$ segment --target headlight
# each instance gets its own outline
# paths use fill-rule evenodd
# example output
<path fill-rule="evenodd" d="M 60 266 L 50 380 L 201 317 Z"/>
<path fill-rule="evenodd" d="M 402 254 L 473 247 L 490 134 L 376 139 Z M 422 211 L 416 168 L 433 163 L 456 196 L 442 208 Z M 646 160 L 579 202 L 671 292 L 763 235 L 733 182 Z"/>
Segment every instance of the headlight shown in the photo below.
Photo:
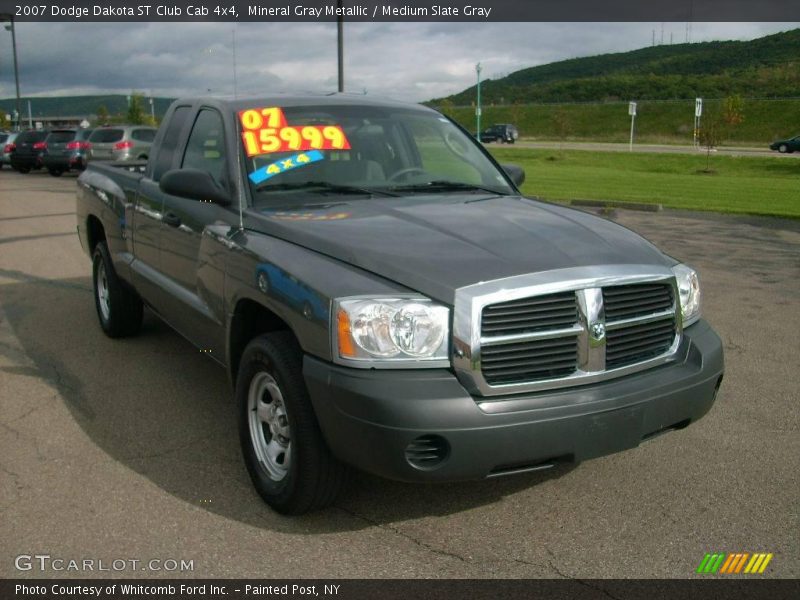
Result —
<path fill-rule="evenodd" d="M 671 268 L 676 277 L 677 282 L 684 328 L 696 321 L 700 318 L 701 304 L 701 294 L 699 280 L 698 276 L 695 270 L 684 264 L 678 264 Z"/>
<path fill-rule="evenodd" d="M 339 362 L 364 364 L 354 366 L 379 367 L 449 366 L 448 347 L 449 309 L 426 298 L 359 298 L 338 299 L 334 304 L 334 352 Z"/>

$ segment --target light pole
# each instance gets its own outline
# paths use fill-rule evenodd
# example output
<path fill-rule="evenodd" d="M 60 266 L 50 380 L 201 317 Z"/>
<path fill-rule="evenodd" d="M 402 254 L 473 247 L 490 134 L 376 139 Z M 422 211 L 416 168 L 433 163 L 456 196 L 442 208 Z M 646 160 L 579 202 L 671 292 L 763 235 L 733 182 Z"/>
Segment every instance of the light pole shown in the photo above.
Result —
<path fill-rule="evenodd" d="M 476 136 L 477 140 L 480 142 L 480 134 L 481 128 L 480 124 L 481 118 L 481 76 L 480 78 L 482 67 L 480 62 L 476 64 L 477 84 L 477 94 L 476 117 L 476 125 L 477 129 Z"/>
<path fill-rule="evenodd" d="M 337 16 L 337 47 L 338 69 L 338 92 L 340 93 L 344 92 L 344 71 L 343 28 L 343 17 L 342 10 L 343 4 L 342 0 L 337 0 L 338 15 Z"/>
<path fill-rule="evenodd" d="M 6 20 L 10 23 L 5 26 L 6 30 L 10 31 L 12 36 L 13 59 L 16 91 L 16 106 L 17 122 L 16 127 L 18 132 L 20 130 L 21 110 L 20 92 L 18 66 L 15 32 L 14 21 L 12 14 L 5 13 L 5 14 L 0 15 L 0 20 Z"/>
<path fill-rule="evenodd" d="M 234 99 L 236 99 L 238 95 L 237 86 L 237 73 L 236 50 L 236 31 L 235 27 L 232 31 L 232 43 L 233 65 L 233 91 Z"/>

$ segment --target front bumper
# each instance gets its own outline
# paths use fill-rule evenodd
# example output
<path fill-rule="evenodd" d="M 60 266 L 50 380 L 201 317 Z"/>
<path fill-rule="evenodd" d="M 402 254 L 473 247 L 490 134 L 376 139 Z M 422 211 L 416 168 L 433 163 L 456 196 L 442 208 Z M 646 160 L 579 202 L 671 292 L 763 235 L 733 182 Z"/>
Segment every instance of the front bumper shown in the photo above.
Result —
<path fill-rule="evenodd" d="M 681 360 L 625 377 L 596 384 L 530 394 L 487 398 L 471 397 L 449 370 L 363 370 L 341 367 L 307 356 L 304 362 L 304 377 L 324 436 L 334 454 L 346 463 L 381 476 L 406 481 L 437 481 L 477 479 L 543 468 L 558 462 L 576 462 L 636 447 L 644 440 L 671 429 L 679 429 L 702 417 L 712 407 L 724 370 L 723 348 L 718 335 L 702 320 L 686 329 L 679 354 Z M 407 460 L 406 448 L 421 436 L 435 436 L 443 458 L 433 466 L 417 467 Z"/>

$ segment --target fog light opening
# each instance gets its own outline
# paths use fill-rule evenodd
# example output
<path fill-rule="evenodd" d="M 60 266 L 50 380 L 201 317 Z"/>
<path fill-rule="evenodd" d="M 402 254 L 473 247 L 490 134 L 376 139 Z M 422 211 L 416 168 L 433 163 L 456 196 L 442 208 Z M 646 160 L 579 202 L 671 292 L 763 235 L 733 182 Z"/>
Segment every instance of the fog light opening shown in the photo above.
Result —
<path fill-rule="evenodd" d="M 446 439 L 438 435 L 429 434 L 417 437 L 406 447 L 405 454 L 406 461 L 415 468 L 422 470 L 432 470 L 441 466 L 450 455 L 450 445 Z"/>

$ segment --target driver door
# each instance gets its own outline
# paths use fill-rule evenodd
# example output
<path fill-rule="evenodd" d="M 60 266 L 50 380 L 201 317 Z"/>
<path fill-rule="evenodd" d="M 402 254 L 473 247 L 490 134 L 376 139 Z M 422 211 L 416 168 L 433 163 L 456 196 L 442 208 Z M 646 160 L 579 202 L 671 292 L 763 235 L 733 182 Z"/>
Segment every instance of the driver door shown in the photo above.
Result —
<path fill-rule="evenodd" d="M 169 299 L 164 315 L 168 322 L 203 351 L 219 361 L 224 362 L 224 253 L 220 252 L 214 236 L 206 235 L 206 227 L 211 224 L 234 225 L 238 218 L 230 209 L 212 203 L 165 194 L 162 220 L 164 224 L 161 235 L 161 270 L 168 279 Z M 209 172 L 220 187 L 229 190 L 225 150 L 223 121 L 219 112 L 210 108 L 201 108 L 197 114 L 179 168 L 194 168 Z"/>

